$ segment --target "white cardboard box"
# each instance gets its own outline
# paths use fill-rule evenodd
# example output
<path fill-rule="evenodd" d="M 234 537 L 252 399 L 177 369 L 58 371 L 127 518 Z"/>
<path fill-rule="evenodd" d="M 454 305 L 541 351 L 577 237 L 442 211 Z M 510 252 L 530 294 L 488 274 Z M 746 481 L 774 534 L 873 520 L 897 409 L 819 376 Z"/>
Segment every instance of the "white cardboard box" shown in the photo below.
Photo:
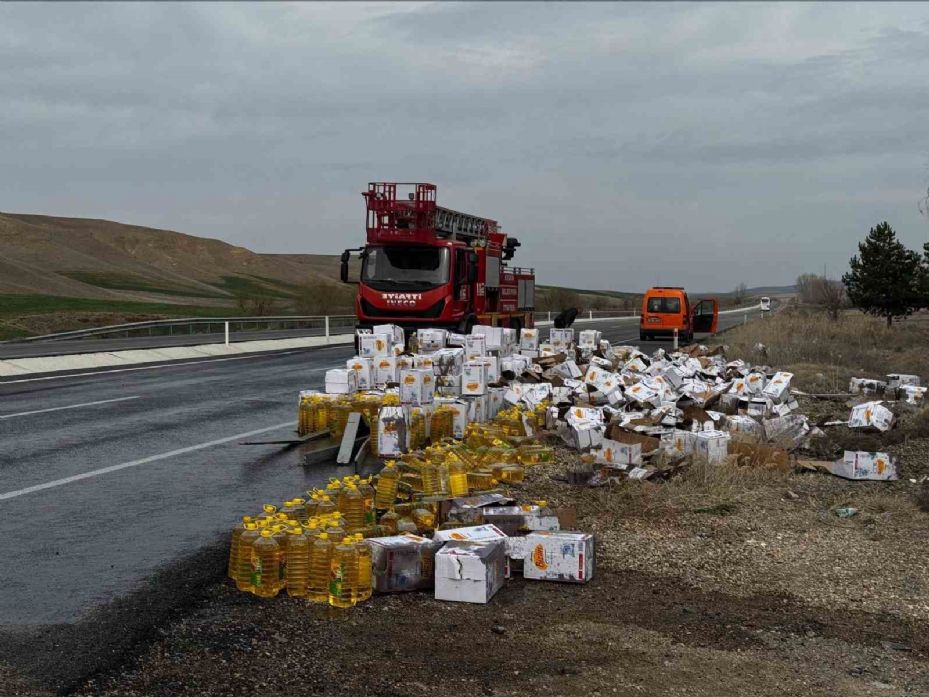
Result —
<path fill-rule="evenodd" d="M 481 360 L 467 361 L 462 368 L 462 381 L 461 394 L 467 396 L 477 396 L 486 394 L 489 380 L 488 373 L 489 365 Z"/>
<path fill-rule="evenodd" d="M 527 579 L 585 583 L 593 578 L 595 567 L 595 544 L 593 535 L 585 533 L 562 531 L 538 531 L 526 536 L 523 570 L 523 576 Z"/>
<path fill-rule="evenodd" d="M 578 335 L 578 346 L 594 350 L 598 349 L 601 336 L 601 332 L 597 330 L 581 330 Z"/>
<path fill-rule="evenodd" d="M 573 328 L 560 329 L 556 328 L 551 328 L 549 342 L 553 349 L 557 352 L 561 352 L 567 350 L 573 344 L 575 335 Z"/>
<path fill-rule="evenodd" d="M 506 557 L 504 540 L 483 543 L 455 542 L 447 544 L 435 555 L 435 599 L 440 600 L 486 604 L 504 584 Z"/>
<path fill-rule="evenodd" d="M 380 408 L 378 416 L 376 437 L 379 457 L 397 457 L 407 450 L 408 441 L 407 430 L 407 415 L 404 407 L 394 406 L 386 406 Z"/>
<path fill-rule="evenodd" d="M 325 389 L 327 394 L 351 394 L 358 391 L 357 375 L 353 370 L 341 369 L 329 369 L 325 375 Z"/>
<path fill-rule="evenodd" d="M 375 383 L 377 387 L 382 387 L 389 383 L 397 383 L 399 378 L 397 356 L 381 356 L 374 359 Z"/>
<path fill-rule="evenodd" d="M 870 401 L 858 405 L 852 408 L 848 422 L 849 428 L 873 428 L 879 431 L 886 431 L 890 429 L 894 420 L 894 416 L 892 412 L 879 401 Z"/>
<path fill-rule="evenodd" d="M 694 452 L 699 455 L 706 458 L 710 464 L 718 464 L 722 462 L 728 454 L 728 448 L 729 434 L 718 430 L 710 430 L 696 433 L 694 439 Z"/>
<path fill-rule="evenodd" d="M 372 331 L 375 334 L 387 334 L 391 336 L 391 342 L 394 346 L 398 346 L 402 349 L 405 343 L 405 336 L 404 331 L 400 326 L 392 324 L 384 324 L 382 325 L 374 325 Z"/>
<path fill-rule="evenodd" d="M 675 429 L 662 438 L 662 445 L 665 450 L 673 455 L 689 455 L 694 451 L 695 433 L 680 429 Z"/>
<path fill-rule="evenodd" d="M 897 374 L 887 374 L 888 386 L 892 388 L 901 387 L 908 385 L 913 386 L 920 386 L 920 376 L 907 374 Z"/>
<path fill-rule="evenodd" d="M 590 451 L 595 456 L 597 464 L 603 464 L 615 466 L 627 466 L 640 465 L 642 460 L 641 443 L 624 443 L 604 438 L 599 449 Z"/>
<path fill-rule="evenodd" d="M 434 399 L 434 377 L 432 369 L 408 369 L 400 371 L 400 396 L 401 404 L 419 406 L 432 404 Z"/>
<path fill-rule="evenodd" d="M 347 369 L 354 371 L 356 374 L 357 385 L 359 390 L 365 390 L 374 389 L 374 372 L 372 359 L 359 356 L 357 356 L 348 360 L 346 364 Z"/>
<path fill-rule="evenodd" d="M 435 531 L 432 539 L 443 542 L 455 541 L 478 542 L 482 542 L 505 539 L 507 537 L 503 531 L 491 524 L 486 524 L 475 526 L 468 526 Z"/>
<path fill-rule="evenodd" d="M 847 479 L 894 480 L 898 479 L 893 459 L 886 453 L 881 452 L 849 451 L 845 450 L 842 459 L 834 463 L 831 470 L 833 474 Z"/>
<path fill-rule="evenodd" d="M 441 349 L 432 354 L 433 368 L 436 375 L 453 375 L 460 376 L 464 364 L 465 352 L 464 348 L 452 347 Z"/>
<path fill-rule="evenodd" d="M 465 352 L 466 350 L 465 360 L 467 361 L 487 355 L 487 347 L 485 337 L 482 335 L 476 335 L 472 334 L 465 337 Z"/>
<path fill-rule="evenodd" d="M 537 351 L 539 344 L 539 333 L 537 329 L 533 328 L 524 328 L 520 330 L 520 335 L 519 348 L 522 350 Z"/>
<path fill-rule="evenodd" d="M 764 388 L 762 394 L 776 401 L 781 401 L 785 395 L 789 387 L 793 374 L 789 372 L 779 371 L 771 379 Z"/>
<path fill-rule="evenodd" d="M 436 394 L 445 397 L 457 397 L 461 395 L 461 385 L 462 379 L 461 375 L 438 375 L 435 377 L 436 385 Z"/>
<path fill-rule="evenodd" d="M 359 356 L 367 358 L 372 358 L 389 355 L 392 344 L 392 337 L 386 334 L 358 333 L 357 337 L 358 341 L 358 352 Z"/>
<path fill-rule="evenodd" d="M 422 350 L 432 351 L 440 349 L 446 346 L 448 331 L 444 329 L 438 329 L 432 328 L 430 329 L 419 329 L 416 334 L 418 347 Z"/>

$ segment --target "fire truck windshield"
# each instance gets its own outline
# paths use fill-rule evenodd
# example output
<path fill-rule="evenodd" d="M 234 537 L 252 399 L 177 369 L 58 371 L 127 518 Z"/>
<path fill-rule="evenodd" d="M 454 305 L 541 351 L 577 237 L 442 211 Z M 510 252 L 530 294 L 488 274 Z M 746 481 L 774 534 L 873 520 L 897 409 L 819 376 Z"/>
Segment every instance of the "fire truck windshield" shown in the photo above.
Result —
<path fill-rule="evenodd" d="M 449 249 L 444 247 L 418 246 L 398 246 L 380 247 L 372 246 L 367 248 L 363 263 L 362 278 L 363 282 L 373 288 L 380 290 L 399 288 L 414 290 L 424 290 L 446 284 L 449 279 Z"/>

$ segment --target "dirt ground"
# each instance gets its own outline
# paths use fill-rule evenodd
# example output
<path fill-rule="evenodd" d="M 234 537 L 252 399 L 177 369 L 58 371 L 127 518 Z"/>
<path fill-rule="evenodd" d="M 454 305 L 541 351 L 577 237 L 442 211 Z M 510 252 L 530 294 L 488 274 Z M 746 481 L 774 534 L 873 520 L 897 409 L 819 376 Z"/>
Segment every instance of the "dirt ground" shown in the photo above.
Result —
<path fill-rule="evenodd" d="M 767 471 L 744 472 L 731 465 L 692 471 L 677 484 L 637 482 L 597 489 L 575 487 L 553 479 L 577 456 L 562 450 L 558 463 L 534 467 L 525 484 L 511 491 L 523 502 L 539 499 L 578 509 L 578 528 L 596 532 L 599 542 L 596 577 L 584 586 L 511 579 L 487 606 L 438 602 L 424 592 L 381 596 L 339 615 L 285 596 L 263 602 L 218 581 L 184 617 L 161 629 L 160 638 L 119 669 L 92 678 L 77 691 L 80 695 L 221 695 L 232 694 L 419 695 L 442 694 L 483 695 L 929 695 L 929 577 L 925 553 L 929 516 L 914 503 L 920 484 L 847 482 L 826 474 Z M 840 503 L 860 508 L 858 516 L 840 520 L 833 511 Z"/>

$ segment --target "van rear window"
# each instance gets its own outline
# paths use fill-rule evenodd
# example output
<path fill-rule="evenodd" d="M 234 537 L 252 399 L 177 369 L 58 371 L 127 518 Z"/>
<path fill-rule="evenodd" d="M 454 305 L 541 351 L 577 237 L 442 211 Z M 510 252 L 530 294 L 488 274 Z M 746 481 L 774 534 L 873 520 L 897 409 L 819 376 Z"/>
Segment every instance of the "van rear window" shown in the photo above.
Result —
<path fill-rule="evenodd" d="M 676 314 L 681 312 L 680 298 L 676 297 L 650 297 L 647 303 L 647 311 L 651 313 L 661 313 Z"/>

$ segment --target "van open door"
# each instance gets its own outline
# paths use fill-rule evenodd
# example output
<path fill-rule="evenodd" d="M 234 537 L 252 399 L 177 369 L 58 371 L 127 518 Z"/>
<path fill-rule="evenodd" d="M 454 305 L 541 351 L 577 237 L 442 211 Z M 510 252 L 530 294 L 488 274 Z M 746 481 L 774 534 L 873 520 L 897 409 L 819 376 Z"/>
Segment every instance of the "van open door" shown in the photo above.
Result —
<path fill-rule="evenodd" d="M 717 298 L 702 299 L 693 307 L 693 320 L 692 325 L 694 333 L 716 333 L 718 326 L 719 302 Z"/>

